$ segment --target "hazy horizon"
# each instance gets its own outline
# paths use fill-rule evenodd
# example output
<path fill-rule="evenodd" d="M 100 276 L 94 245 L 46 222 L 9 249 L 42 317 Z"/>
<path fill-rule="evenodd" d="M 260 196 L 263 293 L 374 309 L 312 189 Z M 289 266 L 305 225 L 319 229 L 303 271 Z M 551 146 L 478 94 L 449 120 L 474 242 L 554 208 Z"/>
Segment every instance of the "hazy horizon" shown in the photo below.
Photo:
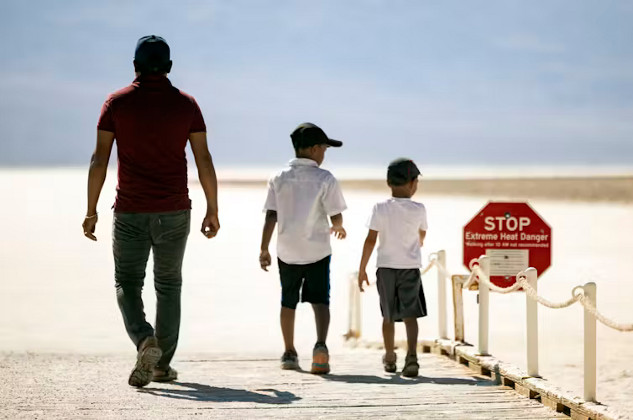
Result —
<path fill-rule="evenodd" d="M 420 165 L 423 180 L 472 180 L 483 179 L 558 178 L 606 178 L 633 177 L 633 163 L 628 165 L 544 165 L 540 164 L 524 165 L 478 165 L 434 164 Z M 275 164 L 262 165 L 224 164 L 216 165 L 216 171 L 219 181 L 265 181 L 285 167 L 288 161 Z M 335 163 L 325 161 L 321 167 L 330 170 L 340 180 L 381 180 L 386 178 L 386 168 L 382 165 L 358 165 L 341 162 Z M 87 176 L 88 162 L 84 164 L 66 165 L 0 165 L 0 173 L 12 172 L 16 174 L 33 173 L 43 174 L 61 172 L 75 172 L 80 173 L 82 177 Z M 194 163 L 189 160 L 188 175 L 190 181 L 197 183 L 197 171 Z M 117 180 L 117 165 L 110 163 L 107 178 Z"/>
<path fill-rule="evenodd" d="M 277 165 L 292 157 L 289 134 L 299 122 L 311 121 L 321 125 L 330 136 L 346 143 L 326 158 L 333 164 L 379 166 L 398 156 L 409 156 L 422 165 L 556 165 L 625 166 L 633 162 L 633 18 L 633 4 L 627 1 L 587 2 L 541 0 L 528 3 L 501 0 L 466 3 L 459 1 L 298 1 L 185 1 L 176 3 L 141 1 L 88 2 L 75 0 L 61 2 L 4 0 L 0 5 L 0 43 L 3 58 L 0 70 L 0 166 L 86 165 L 94 146 L 96 125 L 102 103 L 109 93 L 133 81 L 132 57 L 137 38 L 150 33 L 164 36 L 172 48 L 172 83 L 197 98 L 208 126 L 210 147 L 217 165 Z"/>

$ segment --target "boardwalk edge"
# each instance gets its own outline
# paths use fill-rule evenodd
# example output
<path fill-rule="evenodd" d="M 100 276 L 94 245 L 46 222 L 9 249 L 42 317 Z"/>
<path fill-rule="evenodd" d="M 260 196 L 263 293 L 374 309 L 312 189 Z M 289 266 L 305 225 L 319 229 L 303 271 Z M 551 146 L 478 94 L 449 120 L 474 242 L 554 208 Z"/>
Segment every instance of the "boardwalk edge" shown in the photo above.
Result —
<path fill-rule="evenodd" d="M 496 383 L 511 387 L 520 394 L 529 398 L 540 400 L 540 402 L 555 411 L 563 413 L 574 419 L 582 420 L 619 420 L 627 418 L 607 406 L 598 403 L 588 402 L 552 384 L 545 379 L 538 377 L 531 377 L 515 366 L 504 362 L 490 355 L 481 355 L 477 353 L 477 349 L 468 343 L 461 343 L 443 339 L 424 340 L 420 343 L 423 351 L 425 347 L 430 348 L 432 353 L 443 354 L 469 367 L 476 372 L 490 377 Z M 433 349 L 440 348 L 440 351 Z"/>
<path fill-rule="evenodd" d="M 545 379 L 538 377 L 531 377 L 517 367 L 500 360 L 491 355 L 482 355 L 477 353 L 477 349 L 470 344 L 445 339 L 427 340 L 418 341 L 418 350 L 424 353 L 431 353 L 445 356 L 462 364 L 479 374 L 489 377 L 498 384 L 512 388 L 518 393 L 528 398 L 537 400 L 554 411 L 565 414 L 575 420 L 626 420 L 627 418 L 613 409 L 603 404 L 592 402 L 587 402 L 567 391 L 555 386 Z M 349 340 L 349 346 L 377 349 L 382 348 L 382 343 L 353 340 Z M 406 347 L 406 343 L 397 343 L 397 347 Z"/>

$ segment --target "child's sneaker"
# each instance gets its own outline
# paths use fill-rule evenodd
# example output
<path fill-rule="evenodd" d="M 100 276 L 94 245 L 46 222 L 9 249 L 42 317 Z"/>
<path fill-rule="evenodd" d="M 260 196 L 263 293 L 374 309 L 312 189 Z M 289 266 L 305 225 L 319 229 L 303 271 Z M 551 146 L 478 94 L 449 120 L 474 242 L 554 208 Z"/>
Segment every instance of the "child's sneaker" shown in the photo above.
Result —
<path fill-rule="evenodd" d="M 312 364 L 311 373 L 316 374 L 326 374 L 330 372 L 329 357 L 329 353 L 327 347 L 324 343 L 316 343 L 313 352 L 313 360 Z"/>
<path fill-rule="evenodd" d="M 297 353 L 292 350 L 288 350 L 281 356 L 281 369 L 286 370 L 295 370 L 299 369 L 298 358 Z"/>
<path fill-rule="evenodd" d="M 393 352 L 393 357 L 388 359 L 387 354 L 383 355 L 382 361 L 385 372 L 389 373 L 393 373 L 396 372 L 397 368 L 396 364 L 397 358 L 397 354 Z"/>
<path fill-rule="evenodd" d="M 417 355 L 407 354 L 405 361 L 405 365 L 402 371 L 402 375 L 406 377 L 418 377 L 419 365 L 417 361 Z"/>

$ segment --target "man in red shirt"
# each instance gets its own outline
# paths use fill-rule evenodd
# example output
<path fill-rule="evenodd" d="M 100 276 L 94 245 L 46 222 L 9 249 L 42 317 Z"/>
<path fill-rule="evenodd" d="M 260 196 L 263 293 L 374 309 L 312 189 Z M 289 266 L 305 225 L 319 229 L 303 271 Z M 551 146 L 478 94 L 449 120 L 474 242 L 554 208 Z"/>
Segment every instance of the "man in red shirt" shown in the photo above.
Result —
<path fill-rule="evenodd" d="M 217 180 L 206 137 L 206 127 L 200 110 L 194 98 L 172 86 L 167 76 L 172 66 L 169 47 L 163 38 L 152 35 L 141 38 L 137 43 L 134 61 L 136 77 L 131 85 L 111 94 L 103 105 L 98 125 L 96 148 L 92 156 L 88 178 L 87 211 L 83 224 L 84 236 L 96 241 L 97 204 L 105 179 L 113 142 L 117 142 L 118 166 L 118 182 L 113 221 L 113 246 L 116 294 L 127 332 L 137 348 L 137 362 L 127 382 L 132 386 L 143 387 L 152 381 L 169 381 L 177 379 L 177 372 L 169 366 L 177 346 L 180 322 L 181 267 L 190 226 L 191 201 L 188 196 L 185 147 L 188 139 L 194 156 L 200 182 L 206 196 L 207 208 L 201 230 L 208 239 L 214 237 L 219 229 L 217 198 Z M 157 301 L 155 329 L 146 321 L 141 293 L 150 249 L 154 259 L 154 279 Z"/>

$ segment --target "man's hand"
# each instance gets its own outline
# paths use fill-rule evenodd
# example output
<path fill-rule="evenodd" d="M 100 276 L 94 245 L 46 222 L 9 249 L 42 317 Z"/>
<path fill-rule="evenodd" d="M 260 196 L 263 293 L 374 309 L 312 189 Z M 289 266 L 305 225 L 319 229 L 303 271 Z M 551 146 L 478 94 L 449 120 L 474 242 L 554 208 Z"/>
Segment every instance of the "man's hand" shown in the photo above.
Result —
<path fill-rule="evenodd" d="M 367 274 L 365 270 L 360 270 L 358 276 L 358 285 L 361 292 L 364 292 L 363 285 L 364 282 L 368 287 L 369 285 L 369 283 Z"/>
<path fill-rule="evenodd" d="M 84 220 L 82 224 L 84 235 L 89 239 L 94 240 L 92 241 L 97 241 L 97 239 L 95 235 L 94 235 L 96 224 L 98 220 L 98 216 L 96 214 L 92 217 L 88 217 L 88 215 Z"/>
<path fill-rule="evenodd" d="M 268 250 L 262 250 L 260 253 L 259 260 L 260 266 L 264 271 L 268 271 L 268 268 L 271 264 L 271 256 Z"/>
<path fill-rule="evenodd" d="M 345 229 L 341 226 L 332 226 L 330 230 L 331 234 L 335 234 L 333 235 L 338 239 L 342 239 L 346 238 L 346 233 Z"/>
<path fill-rule="evenodd" d="M 207 214 L 203 220 L 201 230 L 202 234 L 209 239 L 215 237 L 220 229 L 220 225 L 219 220 L 217 214 L 210 214 L 212 215 Z"/>

